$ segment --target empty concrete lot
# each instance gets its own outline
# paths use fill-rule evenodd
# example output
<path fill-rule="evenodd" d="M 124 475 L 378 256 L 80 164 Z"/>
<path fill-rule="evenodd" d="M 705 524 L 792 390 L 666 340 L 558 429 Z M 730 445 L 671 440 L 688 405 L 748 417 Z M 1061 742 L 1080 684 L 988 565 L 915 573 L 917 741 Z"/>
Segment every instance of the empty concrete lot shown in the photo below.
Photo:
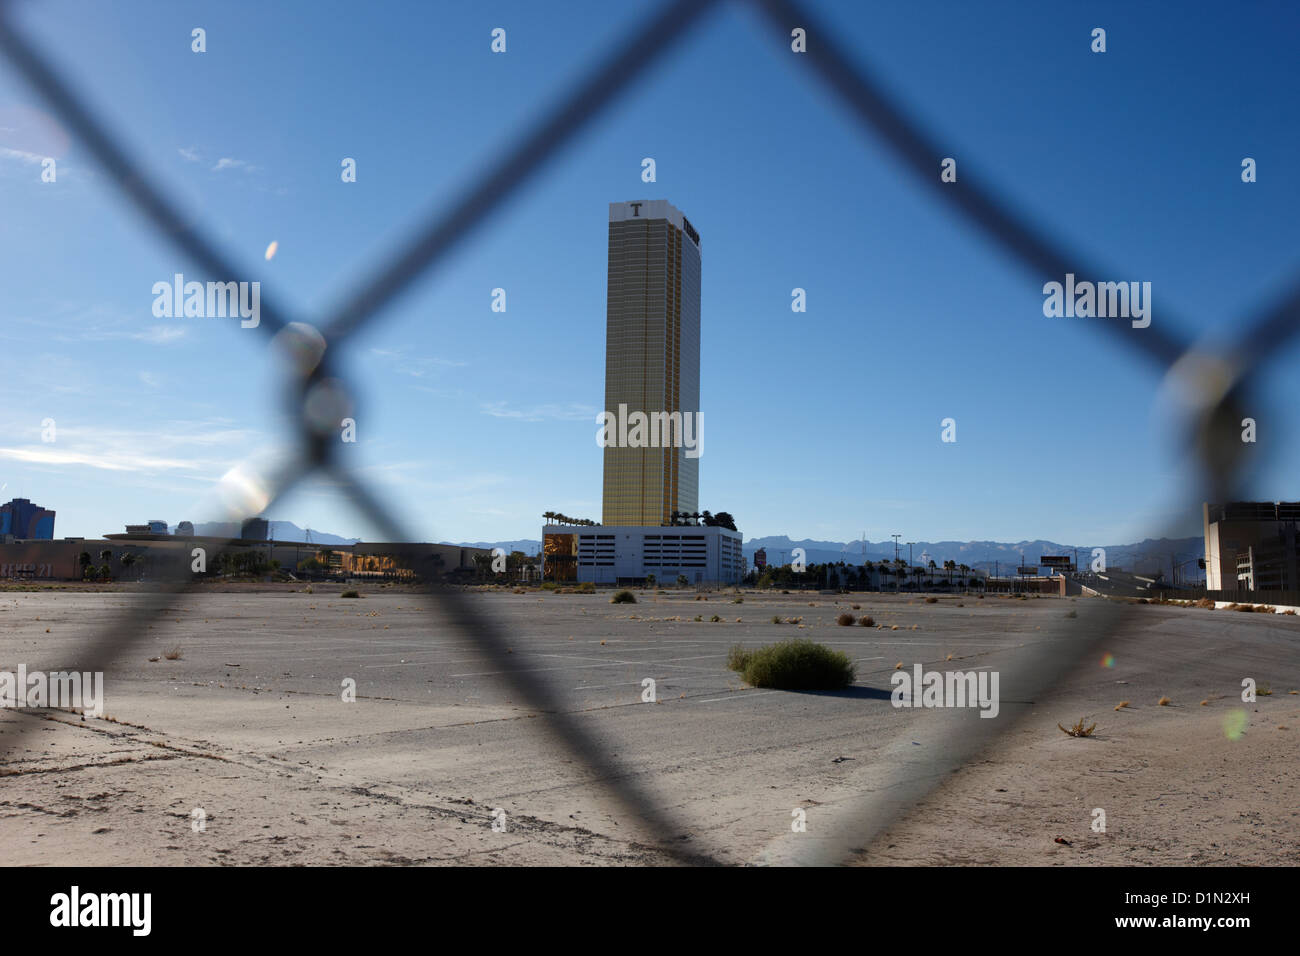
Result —
<path fill-rule="evenodd" d="M 493 660 L 447 626 L 418 593 L 362 588 L 362 599 L 341 599 L 338 590 L 204 593 L 177 597 L 108 667 L 103 720 L 63 712 L 6 710 L 0 717 L 3 763 L 0 828 L 7 863 L 658 864 L 675 860 L 611 794 L 610 784 L 633 783 L 672 821 L 671 847 L 682 854 L 729 864 L 827 861 L 893 864 L 1300 863 L 1297 736 L 1300 732 L 1300 623 L 1292 617 L 1154 606 L 1126 608 L 1113 630 L 1108 601 L 944 597 L 932 605 L 915 596 L 784 594 L 711 594 L 639 592 L 637 605 L 610 605 L 609 594 L 472 593 L 473 606 L 510 635 L 510 654 Z M 76 669 L 105 623 L 145 597 L 121 592 L 0 591 L 0 670 Z M 801 693 L 747 688 L 725 665 L 727 648 L 737 641 L 754 646 L 792 636 L 809 637 L 846 652 L 857 663 L 857 684 L 843 693 Z M 1001 675 L 999 716 L 891 706 L 890 677 L 898 663 L 940 670 L 994 669 Z M 610 776 L 596 774 L 549 731 L 548 714 L 534 708 L 509 678 L 522 673 L 545 683 L 617 766 Z M 1099 726 L 1091 739 L 1068 738 L 1056 728 L 1082 718 Z M 885 628 L 835 625 L 843 612 L 870 615 Z M 1248 676 L 1269 693 L 1243 704 L 1240 683 Z M 1085 651 L 1059 685 L 1043 679 Z M 645 679 L 653 679 L 656 703 L 643 701 Z M 1097 808 L 1105 810 L 1106 831 L 1094 830 Z M 348 681 L 355 681 L 356 702 L 342 699 Z"/>

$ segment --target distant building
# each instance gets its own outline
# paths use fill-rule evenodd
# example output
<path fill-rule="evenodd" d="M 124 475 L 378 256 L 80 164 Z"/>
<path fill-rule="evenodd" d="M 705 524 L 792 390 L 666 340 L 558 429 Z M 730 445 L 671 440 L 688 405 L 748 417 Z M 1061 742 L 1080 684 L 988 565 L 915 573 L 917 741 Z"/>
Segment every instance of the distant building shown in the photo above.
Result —
<path fill-rule="evenodd" d="M 169 534 L 168 523 L 162 520 L 149 520 L 148 525 L 149 533 L 154 534 Z"/>
<path fill-rule="evenodd" d="M 312 557 L 339 573 L 347 575 L 404 578 L 472 577 L 477 566 L 476 559 L 491 553 L 487 549 L 414 542 L 332 545 L 327 548 L 284 542 L 231 542 L 226 535 L 196 537 L 185 540 L 173 535 L 153 535 L 145 532 L 107 535 L 102 539 L 75 539 L 27 541 L 0 541 L 0 580 L 80 580 L 83 576 L 79 558 L 84 550 L 97 565 L 103 550 L 112 552 L 108 563 L 116 575 L 122 571 L 121 558 L 127 552 L 139 559 L 146 576 L 160 580 L 188 577 L 192 572 L 192 547 L 203 546 L 208 552 L 207 575 L 218 576 L 223 572 L 217 556 L 226 552 L 236 556 L 254 553 L 263 561 L 278 561 L 282 569 L 295 570 Z M 147 529 L 147 524 L 129 527 Z"/>
<path fill-rule="evenodd" d="M 41 507 L 24 498 L 16 498 L 0 506 L 0 537 L 7 535 L 20 539 L 53 540 L 55 512 Z"/>
<path fill-rule="evenodd" d="M 684 215 L 665 200 L 616 202 L 609 204 L 605 411 L 619 419 L 618 440 L 606 442 L 603 452 L 602 522 L 617 526 L 658 526 L 668 524 L 672 511 L 691 512 L 698 510 L 699 424 L 701 314 L 701 252 L 699 235 Z"/>
<path fill-rule="evenodd" d="M 1224 504 L 1203 504 L 1203 519 L 1205 546 L 1206 588 L 1210 590 L 1300 590 L 1300 538 L 1297 534 L 1297 526 L 1300 521 L 1300 502 L 1232 502 Z"/>
<path fill-rule="evenodd" d="M 318 557 L 327 550 L 331 552 L 327 557 L 330 568 L 354 575 L 380 575 L 402 577 L 410 575 L 424 579 L 435 579 L 453 572 L 476 569 L 475 557 L 491 556 L 491 549 L 416 542 L 358 542 L 350 546 L 314 546 Z"/>
<path fill-rule="evenodd" d="M 548 580 L 618 584 L 643 584 L 651 573 L 660 583 L 672 583 L 682 575 L 690 585 L 737 584 L 743 575 L 742 534 L 717 526 L 681 527 L 610 526 L 577 527 L 565 525 L 546 525 L 543 529 L 543 575 Z"/>
<path fill-rule="evenodd" d="M 147 535 L 151 533 L 149 524 L 129 524 L 124 526 L 126 535 Z"/>
<path fill-rule="evenodd" d="M 761 571 L 767 567 L 767 556 L 765 548 L 759 548 L 755 551 L 754 560 L 755 568 Z"/>
<path fill-rule="evenodd" d="M 650 576 L 668 584 L 680 578 L 695 586 L 739 583 L 745 569 L 741 533 L 717 526 L 674 525 L 680 513 L 694 514 L 698 507 L 698 477 L 702 438 L 699 411 L 700 380 L 701 250 L 699 233 L 684 215 L 664 199 L 610 203 L 608 233 L 605 412 L 601 417 L 603 456 L 602 525 L 551 524 L 543 527 L 542 575 L 548 580 L 606 584 L 644 584 Z"/>
<path fill-rule="evenodd" d="M 175 532 L 176 535 L 190 537 L 194 536 L 194 527 L 192 522 L 188 521 L 180 521 L 177 526 Z"/>
<path fill-rule="evenodd" d="M 241 524 L 240 539 L 251 540 L 266 541 L 269 536 L 269 522 L 263 518 L 248 518 Z"/>

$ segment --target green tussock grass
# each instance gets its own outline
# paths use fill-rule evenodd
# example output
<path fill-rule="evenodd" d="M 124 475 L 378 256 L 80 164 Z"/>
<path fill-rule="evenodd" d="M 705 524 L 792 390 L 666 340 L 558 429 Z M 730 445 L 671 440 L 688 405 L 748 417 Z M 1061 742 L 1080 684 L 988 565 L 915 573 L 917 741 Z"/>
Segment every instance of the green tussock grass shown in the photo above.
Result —
<path fill-rule="evenodd" d="M 744 681 L 752 686 L 799 690 L 840 689 L 852 684 L 856 670 L 846 654 L 805 639 L 791 639 L 753 650 L 735 644 L 728 652 L 728 668 L 740 674 Z"/>

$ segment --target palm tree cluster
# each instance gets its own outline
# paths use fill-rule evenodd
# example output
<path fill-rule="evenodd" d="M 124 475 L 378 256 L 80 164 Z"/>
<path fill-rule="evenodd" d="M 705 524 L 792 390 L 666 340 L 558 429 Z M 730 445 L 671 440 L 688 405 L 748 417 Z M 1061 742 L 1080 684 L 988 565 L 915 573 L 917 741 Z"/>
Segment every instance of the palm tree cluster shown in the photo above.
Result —
<path fill-rule="evenodd" d="M 672 526 L 714 526 L 726 528 L 733 531 L 737 531 L 734 519 L 728 512 L 720 512 L 715 515 L 706 510 L 692 513 L 672 511 L 669 523 Z"/>
<path fill-rule="evenodd" d="M 864 579 L 869 581 L 871 573 L 880 573 L 883 589 L 885 576 L 893 576 L 896 588 L 910 576 L 919 581 L 926 576 L 933 585 L 934 572 L 940 568 L 932 558 L 926 566 L 909 567 L 906 561 L 899 558 L 891 560 L 882 558 L 878 564 L 869 560 L 863 564 Z M 982 583 L 973 576 L 964 585 L 961 579 L 968 578 L 972 570 L 970 566 L 947 559 L 942 565 L 942 569 L 948 572 L 947 581 L 948 586 L 953 586 L 952 572 L 957 571 L 961 576 L 956 584 L 978 588 Z"/>
<path fill-rule="evenodd" d="M 558 512 L 552 511 L 546 511 L 543 516 L 548 524 L 582 526 L 597 526 L 598 522 L 588 519 L 573 518 Z"/>

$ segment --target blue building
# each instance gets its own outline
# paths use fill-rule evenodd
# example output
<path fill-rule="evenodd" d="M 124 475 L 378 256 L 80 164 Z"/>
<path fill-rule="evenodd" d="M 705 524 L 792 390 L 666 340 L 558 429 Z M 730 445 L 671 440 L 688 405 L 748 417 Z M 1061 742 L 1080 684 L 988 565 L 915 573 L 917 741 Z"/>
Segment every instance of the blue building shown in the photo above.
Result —
<path fill-rule="evenodd" d="M 9 535 L 22 539 L 53 539 L 55 512 L 33 504 L 30 500 L 23 498 L 16 498 L 0 506 L 0 535 Z"/>

